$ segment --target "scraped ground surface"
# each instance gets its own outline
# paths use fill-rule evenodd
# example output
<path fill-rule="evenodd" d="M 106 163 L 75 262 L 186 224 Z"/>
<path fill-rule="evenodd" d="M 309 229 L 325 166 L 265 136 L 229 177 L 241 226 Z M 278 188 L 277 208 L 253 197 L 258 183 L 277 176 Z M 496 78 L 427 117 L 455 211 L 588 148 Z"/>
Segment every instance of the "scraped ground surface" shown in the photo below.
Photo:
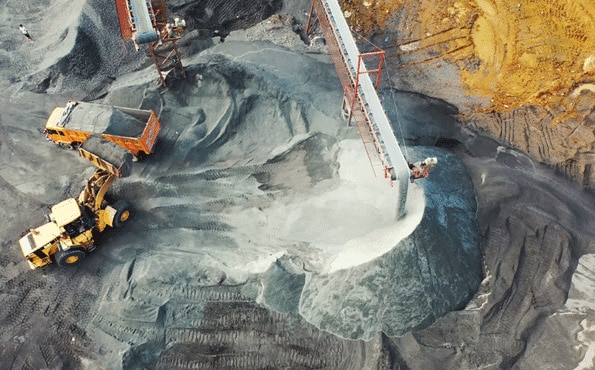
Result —
<path fill-rule="evenodd" d="M 545 0 L 520 2 L 511 0 L 477 0 L 416 2 L 415 7 L 406 0 L 369 2 L 343 0 L 343 4 L 349 19 L 358 33 L 368 35 L 377 29 L 387 29 L 409 9 L 416 8 L 408 17 L 409 26 L 403 34 L 409 41 L 398 45 L 401 53 L 426 53 L 426 60 L 419 60 L 415 63 L 423 63 L 432 59 L 454 61 L 459 66 L 462 84 L 467 90 L 467 95 L 484 96 L 491 99 L 485 107 L 498 111 L 507 111 L 526 103 L 548 107 L 561 103 L 568 108 L 575 106 L 582 90 L 593 91 L 592 79 L 595 68 L 595 55 L 592 49 L 585 46 L 595 44 L 595 10 L 590 0 Z M 568 115 L 578 114 L 575 110 L 569 109 Z M 569 116 L 558 116 L 558 120 L 565 120 Z"/>
<path fill-rule="evenodd" d="M 156 87 L 153 67 L 137 70 L 139 65 L 113 37 L 95 44 L 104 58 L 87 78 L 55 72 L 54 61 L 64 54 L 55 48 L 42 55 L 56 35 L 52 31 L 31 45 L 14 28 L 2 30 L 2 41 L 15 49 L 2 65 L 6 95 L 0 97 L 2 118 L 0 156 L 2 223 L 1 359 L 3 368 L 318 368 L 475 368 L 492 364 L 501 367 L 539 368 L 543 366 L 589 368 L 593 343 L 593 308 L 588 286 L 593 283 L 593 201 L 574 185 L 556 177 L 520 153 L 461 129 L 452 118 L 453 107 L 413 93 L 398 93 L 399 118 L 409 137 L 423 143 L 441 142 L 442 148 L 409 148 L 410 156 L 438 155 L 447 166 L 436 169 L 433 180 L 413 186 L 408 218 L 399 224 L 394 222 L 395 198 L 383 179 L 374 179 L 355 130 L 347 129 L 338 117 L 341 90 L 328 57 L 306 47 L 292 30 L 292 23 L 283 17 L 270 19 L 245 32 L 231 33 L 220 46 L 213 39 L 185 43 L 188 78 L 162 93 Z M 47 206 L 79 192 L 91 169 L 82 159 L 43 140 L 37 131 L 53 108 L 69 99 L 86 97 L 91 92 L 110 104 L 156 109 L 164 128 L 154 155 L 134 165 L 134 175 L 115 184 L 112 193 L 135 204 L 135 215 L 121 232 L 106 232 L 98 241 L 104 246 L 75 268 L 29 271 L 14 242 L 25 229 L 41 223 Z M 103 3 L 50 3 L 62 34 L 96 25 L 115 30 Z M 209 11 L 196 12 L 195 23 L 210 18 L 214 29 L 229 15 L 210 0 Z M 479 242 L 483 249 L 485 281 L 466 309 L 437 318 L 455 307 L 460 309 L 475 292 L 481 275 L 477 249 L 472 248 Z M 24 16 L 46 10 L 14 2 L 3 15 L 9 25 L 17 14 Z M 292 2 L 285 9 L 303 20 L 309 4 Z M 436 236 L 432 230 L 449 227 L 458 231 Z M 477 229 L 474 220 L 473 184 L 477 193 Z M 225 2 L 225 9 L 241 9 L 240 2 Z M 44 23 L 29 27 L 36 38 Z M 399 238 L 413 232 L 411 237 L 396 248 Z M 396 289 L 390 281 L 413 283 Z M 32 56 L 31 62 L 18 64 L 21 56 Z M 119 78 L 102 85 L 111 72 Z M 425 228 L 416 232 L 410 229 L 421 222 Z M 294 51 L 276 47 L 273 43 L 292 47 Z M 77 24 L 81 10 L 85 21 Z"/>
<path fill-rule="evenodd" d="M 573 179 L 586 189 L 593 188 L 595 173 L 592 169 L 595 158 L 595 109 L 595 55 L 591 46 L 595 43 L 595 8 L 591 0 L 538 0 L 521 2 L 516 0 L 360 1 L 344 0 L 343 4 L 350 23 L 368 49 L 380 44 L 392 56 L 387 65 L 393 83 L 401 89 L 420 92 L 456 104 L 463 122 L 488 133 Z"/>

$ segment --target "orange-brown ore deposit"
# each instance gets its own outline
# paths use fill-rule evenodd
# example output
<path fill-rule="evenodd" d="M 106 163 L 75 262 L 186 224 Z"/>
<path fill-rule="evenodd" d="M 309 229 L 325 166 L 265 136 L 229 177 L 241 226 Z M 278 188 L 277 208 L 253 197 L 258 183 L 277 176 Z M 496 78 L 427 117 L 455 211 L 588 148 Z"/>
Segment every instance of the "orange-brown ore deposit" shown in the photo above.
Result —
<path fill-rule="evenodd" d="M 541 162 L 556 168 L 589 188 L 593 181 L 591 167 L 594 161 L 595 81 L 595 8 L 591 0 L 396 0 L 342 0 L 342 6 L 347 19 L 355 32 L 367 37 L 390 30 L 397 33 L 391 46 L 404 64 L 399 68 L 410 68 L 413 64 L 424 70 L 448 63 L 456 66 L 464 95 L 480 99 L 480 103 L 457 104 L 463 121 L 486 130 Z M 493 124 L 478 124 L 479 119 L 493 118 Z M 546 132 L 532 135 L 526 132 Z"/>

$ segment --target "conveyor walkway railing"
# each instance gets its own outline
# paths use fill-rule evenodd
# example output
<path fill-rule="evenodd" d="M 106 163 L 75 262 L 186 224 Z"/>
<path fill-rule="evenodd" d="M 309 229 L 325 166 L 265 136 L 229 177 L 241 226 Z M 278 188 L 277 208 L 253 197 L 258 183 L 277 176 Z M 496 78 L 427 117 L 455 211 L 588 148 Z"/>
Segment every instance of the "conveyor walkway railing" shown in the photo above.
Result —
<path fill-rule="evenodd" d="M 344 90 L 344 97 L 343 108 L 347 110 L 349 121 L 353 118 L 357 125 L 370 159 L 375 156 L 381 161 L 384 175 L 393 186 L 395 181 L 398 189 L 398 218 L 405 215 L 410 172 L 408 164 L 399 146 L 390 123 L 383 108 L 377 93 L 377 88 L 384 56 L 383 51 L 380 56 L 379 68 L 374 70 L 368 70 L 363 59 L 373 53 L 360 53 L 337 0 L 312 0 L 307 29 L 307 33 L 312 23 L 312 17 L 315 12 L 325 38 L 326 42 Z M 371 82 L 370 73 L 377 73 L 376 85 Z"/>

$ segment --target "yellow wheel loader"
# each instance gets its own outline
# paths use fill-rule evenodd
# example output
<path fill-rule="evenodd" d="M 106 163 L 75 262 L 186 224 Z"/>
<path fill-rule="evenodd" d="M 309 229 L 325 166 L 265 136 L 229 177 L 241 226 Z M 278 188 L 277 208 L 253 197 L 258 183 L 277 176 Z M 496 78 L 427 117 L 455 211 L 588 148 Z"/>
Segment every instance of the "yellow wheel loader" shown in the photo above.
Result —
<path fill-rule="evenodd" d="M 90 136 L 79 149 L 80 156 L 92 162 L 97 168 L 93 175 L 88 180 L 85 187 L 77 199 L 69 198 L 51 207 L 47 223 L 36 228 L 29 230 L 19 241 L 20 248 L 31 269 L 42 267 L 54 262 L 61 266 L 73 265 L 82 260 L 95 249 L 94 238 L 94 233 L 103 232 L 107 226 L 119 228 L 129 219 L 130 213 L 127 203 L 123 201 L 117 201 L 109 205 L 104 196 L 115 178 L 130 176 L 133 158 L 132 154 L 114 143 L 98 136 Z"/>

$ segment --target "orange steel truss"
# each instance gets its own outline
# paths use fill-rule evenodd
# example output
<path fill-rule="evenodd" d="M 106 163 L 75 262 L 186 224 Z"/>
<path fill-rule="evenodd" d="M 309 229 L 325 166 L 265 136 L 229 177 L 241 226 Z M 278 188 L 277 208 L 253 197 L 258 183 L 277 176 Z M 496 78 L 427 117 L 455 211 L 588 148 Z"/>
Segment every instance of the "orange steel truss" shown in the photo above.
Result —
<path fill-rule="evenodd" d="M 126 0 L 115 0 L 118 17 L 120 27 L 122 39 L 132 39 L 133 28 L 131 23 L 131 19 L 128 6 Z"/>
<path fill-rule="evenodd" d="M 166 77 L 181 78 L 185 78 L 185 71 L 180 58 L 176 43 L 177 38 L 165 38 L 167 39 L 162 39 L 160 43 L 149 43 L 148 47 L 158 72 L 162 87 L 166 85 L 165 79 Z"/>
<path fill-rule="evenodd" d="M 358 58 L 357 68 L 355 72 L 356 76 L 355 79 L 354 90 L 350 108 L 352 112 L 356 102 L 356 97 L 359 96 L 359 83 L 360 75 L 362 74 L 377 73 L 376 80 L 374 85 L 377 90 L 380 83 L 382 68 L 384 62 L 385 54 L 385 50 L 379 50 L 379 51 L 364 53 L 359 53 Z M 367 69 L 363 71 L 361 70 L 362 62 L 363 57 L 371 57 L 374 56 L 379 56 L 378 68 L 371 70 Z M 351 115 L 349 118 L 348 124 L 350 124 Z"/>

